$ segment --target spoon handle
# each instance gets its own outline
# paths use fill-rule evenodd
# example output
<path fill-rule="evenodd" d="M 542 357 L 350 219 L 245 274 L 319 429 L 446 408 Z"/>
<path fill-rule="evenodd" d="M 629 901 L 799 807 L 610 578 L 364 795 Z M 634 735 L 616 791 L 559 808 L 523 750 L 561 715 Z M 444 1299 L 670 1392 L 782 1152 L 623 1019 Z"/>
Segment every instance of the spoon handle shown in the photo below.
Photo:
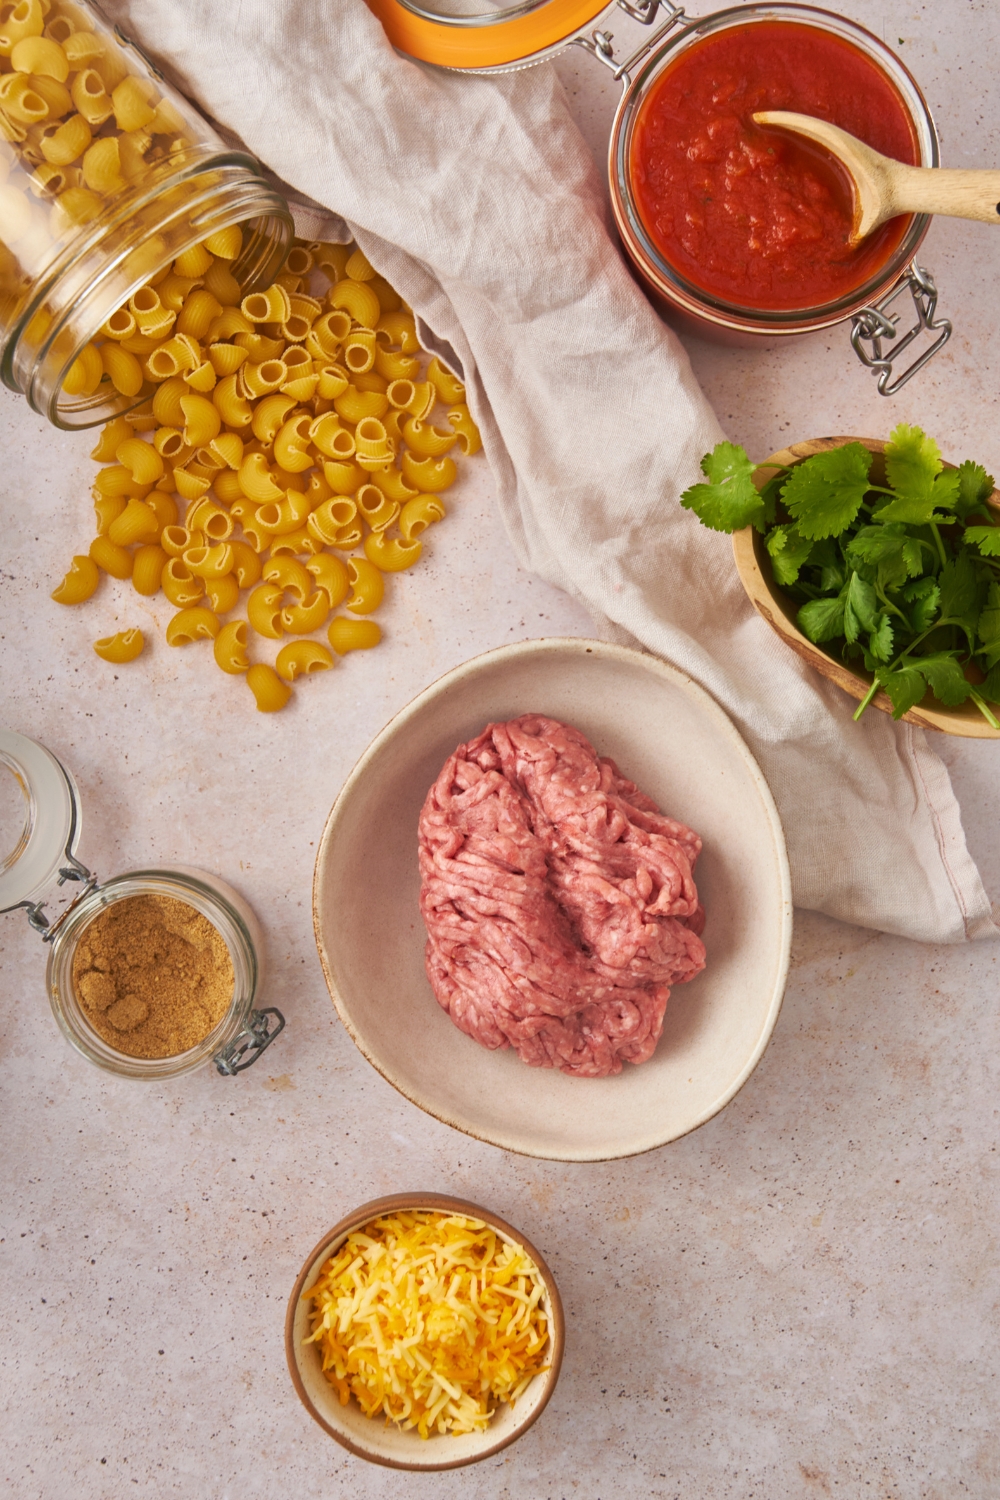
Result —
<path fill-rule="evenodd" d="M 894 213 L 910 212 L 960 217 L 1000 225 L 1000 170 L 928 169 L 899 166 L 892 172 L 891 193 Z"/>

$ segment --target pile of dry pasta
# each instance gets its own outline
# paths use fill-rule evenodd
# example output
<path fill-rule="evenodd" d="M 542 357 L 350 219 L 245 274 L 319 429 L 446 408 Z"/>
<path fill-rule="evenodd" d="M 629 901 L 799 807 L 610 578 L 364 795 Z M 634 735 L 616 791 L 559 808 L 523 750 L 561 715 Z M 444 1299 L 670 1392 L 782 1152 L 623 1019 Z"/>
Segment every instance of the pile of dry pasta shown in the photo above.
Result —
<path fill-rule="evenodd" d="M 102 573 L 130 582 L 140 595 L 164 594 L 176 611 L 165 630 L 172 647 L 212 639 L 215 661 L 225 673 L 245 676 L 261 711 L 274 712 L 287 704 L 296 677 L 333 667 L 335 656 L 314 636 L 322 630 L 336 655 L 377 645 L 382 633 L 371 616 L 383 599 L 385 575 L 411 567 L 421 556 L 423 531 L 446 514 L 440 495 L 457 477 L 452 448 L 471 454 L 482 446 L 460 382 L 435 358 L 424 368 L 412 314 L 354 246 L 296 243 L 272 287 L 245 297 L 229 268 L 243 245 L 236 226 L 187 251 L 111 316 L 68 373 L 66 388 L 89 396 L 105 381 L 130 398 L 153 388 L 152 398 L 107 424 L 92 456 L 103 465 L 93 485 L 98 534 L 51 596 L 62 604 L 79 604 L 96 592 Z M 141 630 L 131 628 L 95 643 L 96 653 L 115 664 L 133 660 L 144 649 Z M 286 638 L 273 663 L 249 660 L 249 645 Z M 446 406 L 447 426 L 433 425 L 437 402 Z M 246 589 L 245 618 L 233 616 Z"/>
<path fill-rule="evenodd" d="M 544 1288 L 540 1274 L 523 1249 L 503 1242 L 490 1227 L 474 1219 L 415 1210 L 386 1215 L 349 1235 L 305 1296 L 314 1302 L 311 1339 L 319 1346 L 323 1370 L 346 1406 L 352 1393 L 368 1417 L 379 1414 L 426 1439 L 433 1432 L 459 1434 L 485 1429 L 498 1402 L 514 1403 L 535 1375 L 543 1371 L 549 1324 L 541 1305 Z"/>

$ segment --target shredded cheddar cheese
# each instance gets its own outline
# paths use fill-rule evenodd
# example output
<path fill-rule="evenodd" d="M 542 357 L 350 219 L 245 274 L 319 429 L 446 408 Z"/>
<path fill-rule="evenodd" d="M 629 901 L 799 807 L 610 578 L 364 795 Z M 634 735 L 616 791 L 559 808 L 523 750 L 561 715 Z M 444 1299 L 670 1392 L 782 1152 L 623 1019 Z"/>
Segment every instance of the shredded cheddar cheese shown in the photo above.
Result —
<path fill-rule="evenodd" d="M 499 1402 L 514 1404 L 534 1376 L 548 1367 L 543 1362 L 548 1339 L 548 1319 L 540 1303 L 545 1289 L 539 1271 L 521 1247 L 505 1243 L 491 1227 L 471 1218 L 416 1211 L 389 1214 L 350 1234 L 304 1297 L 313 1301 L 311 1342 L 318 1344 L 324 1373 L 346 1406 L 352 1393 L 368 1417 L 379 1414 L 426 1439 L 433 1432 L 459 1434 L 485 1429 Z"/>

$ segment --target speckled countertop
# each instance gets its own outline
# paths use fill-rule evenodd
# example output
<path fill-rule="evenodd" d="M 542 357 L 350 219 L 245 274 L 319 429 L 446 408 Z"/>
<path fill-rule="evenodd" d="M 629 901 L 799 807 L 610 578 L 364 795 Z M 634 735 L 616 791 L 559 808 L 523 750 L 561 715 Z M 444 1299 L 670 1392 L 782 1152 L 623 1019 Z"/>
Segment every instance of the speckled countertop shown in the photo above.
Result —
<path fill-rule="evenodd" d="M 309 902 L 314 848 L 334 795 L 358 754 L 395 709 L 453 664 L 510 639 L 592 631 L 578 606 L 517 568 L 492 508 L 490 479 L 482 463 L 471 468 L 428 561 L 398 585 L 385 618 L 393 643 L 304 685 L 295 708 L 273 719 L 248 713 L 234 683 L 157 637 L 138 669 L 106 670 L 91 654 L 90 640 L 120 626 L 113 588 L 79 614 L 50 603 L 49 588 L 88 538 L 89 438 L 58 436 L 7 392 L 0 399 L 4 531 L 0 559 L 0 691 L 4 723 L 43 740 L 74 770 L 86 805 L 82 857 L 103 875 L 150 862 L 199 864 L 231 879 L 254 905 L 267 932 L 270 1000 L 288 1015 L 288 1029 L 254 1071 L 228 1081 L 207 1070 L 163 1087 L 105 1077 L 64 1045 L 45 1003 L 43 946 L 17 915 L 0 919 L 0 1300 L 0 1493 L 22 1500 L 105 1500 L 109 1497 L 411 1497 L 415 1500 L 676 1500 L 993 1499 L 1000 1491 L 997 1425 L 998 946 L 932 949 L 800 913 L 785 1005 L 764 1061 L 728 1109 L 690 1137 L 640 1159 L 585 1167 L 529 1161 L 475 1143 L 420 1114 L 367 1066 L 334 1016 L 312 942 Z M 308 1420 L 287 1378 L 283 1349 L 284 1302 L 303 1256 L 335 1218 L 366 1198 L 421 1185 L 486 1201 L 535 1240 L 556 1272 L 569 1316 L 565 1368 L 550 1407 L 522 1442 L 478 1468 L 421 1477 L 376 1470 L 346 1455 Z M 997 411 L 1000 236 L 973 224 L 937 223 L 923 250 L 957 330 L 943 356 L 891 403 L 855 364 L 843 329 L 774 351 L 735 352 L 691 343 L 694 364 L 732 437 L 760 456 L 795 438 L 835 432 L 882 436 L 899 419 L 925 424 L 950 458 L 976 457 L 1000 473 Z M 851 3 L 850 13 L 895 45 L 921 82 L 942 130 L 945 165 L 1000 163 L 994 65 L 998 25 L 989 3 Z M 952 740 L 942 744 L 989 891 L 1000 896 L 1000 746 Z M 602 153 L 617 86 L 581 53 L 558 64 L 587 138 Z M 131 596 L 127 622 L 169 612 Z"/>

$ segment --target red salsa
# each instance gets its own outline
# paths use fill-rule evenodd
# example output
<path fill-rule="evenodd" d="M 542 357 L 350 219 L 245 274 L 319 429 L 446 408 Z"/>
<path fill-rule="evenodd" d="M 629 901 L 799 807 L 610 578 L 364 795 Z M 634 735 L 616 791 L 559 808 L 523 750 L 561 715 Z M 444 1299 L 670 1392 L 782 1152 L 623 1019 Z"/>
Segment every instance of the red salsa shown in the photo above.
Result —
<path fill-rule="evenodd" d="M 909 227 L 909 215 L 891 220 L 853 249 L 848 244 L 852 224 L 851 195 L 845 172 L 822 149 L 780 130 L 756 126 L 751 115 L 759 110 L 782 109 L 818 116 L 846 130 L 886 155 L 913 165 L 920 161 L 912 119 L 897 89 L 877 64 L 851 43 L 818 28 L 794 22 L 764 21 L 729 27 L 689 46 L 662 72 L 640 107 L 631 142 L 630 177 L 642 223 L 658 251 L 690 284 L 722 301 L 755 310 L 801 310 L 823 306 L 860 287 L 892 257 Z"/>

